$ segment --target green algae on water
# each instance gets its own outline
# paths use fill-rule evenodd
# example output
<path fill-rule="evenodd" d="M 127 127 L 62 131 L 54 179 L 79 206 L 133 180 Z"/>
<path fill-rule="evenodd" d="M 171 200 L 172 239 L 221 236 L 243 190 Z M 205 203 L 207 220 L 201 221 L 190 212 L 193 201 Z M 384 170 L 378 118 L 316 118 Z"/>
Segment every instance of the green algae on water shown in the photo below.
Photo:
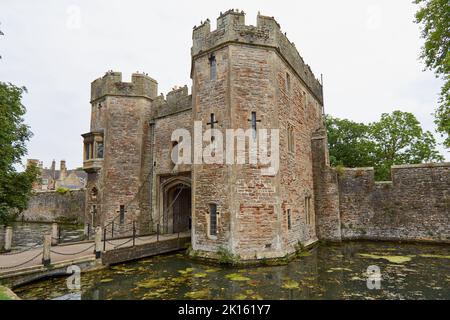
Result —
<path fill-rule="evenodd" d="M 397 251 L 388 250 L 395 246 L 391 243 L 377 243 L 368 247 L 367 242 L 353 242 L 336 245 L 328 245 L 324 244 L 313 251 L 311 257 L 295 259 L 285 266 L 263 266 L 231 268 L 193 261 L 188 257 L 181 257 L 176 254 L 147 259 L 145 264 L 133 262 L 84 274 L 81 279 L 83 289 L 81 299 L 100 299 L 104 300 L 127 299 L 241 299 L 255 300 L 260 299 L 382 299 L 447 299 L 450 295 L 450 265 L 445 257 L 450 256 L 450 248 L 432 245 L 398 244 Z M 15 293 L 23 299 L 52 299 L 71 294 L 66 285 L 66 278 L 50 278 L 14 289 Z M 378 265 L 382 272 L 382 290 L 368 291 L 365 284 L 367 280 L 367 269 L 369 265 Z M 383 258 L 393 256 L 411 259 L 410 262 L 399 264 Z M 370 256 L 359 256 L 360 252 Z"/>
<path fill-rule="evenodd" d="M 192 268 L 187 268 L 184 270 L 178 270 L 179 273 L 183 275 L 186 275 L 191 273 L 195 270 Z"/>
<path fill-rule="evenodd" d="M 138 283 L 137 284 L 138 287 L 145 288 L 154 288 L 162 286 L 166 284 L 166 278 L 165 278 L 161 277 L 163 278 L 149 279 L 145 280 Z"/>
<path fill-rule="evenodd" d="M 232 281 L 250 281 L 251 279 L 242 275 L 238 273 L 232 273 L 234 274 L 229 274 L 224 277 Z"/>
<path fill-rule="evenodd" d="M 200 290 L 196 291 L 192 291 L 185 294 L 185 297 L 191 299 L 207 299 L 209 296 L 210 292 L 208 288 L 207 288 Z"/>
<path fill-rule="evenodd" d="M 192 275 L 194 276 L 192 277 L 197 278 L 203 278 L 207 277 L 207 274 L 205 273 L 197 273 Z"/>
<path fill-rule="evenodd" d="M 350 272 L 354 271 L 348 268 L 344 268 L 336 267 L 335 268 L 331 268 L 326 272 L 331 273 L 337 271 L 346 271 Z"/>
<path fill-rule="evenodd" d="M 420 254 L 419 256 L 424 258 L 428 258 L 445 259 L 450 259 L 450 255 L 448 256 L 443 255 L 429 254 Z"/>
<path fill-rule="evenodd" d="M 299 283 L 295 281 L 291 280 L 287 280 L 287 282 L 286 280 L 282 286 L 283 289 L 298 289 L 299 287 Z"/>
<path fill-rule="evenodd" d="M 357 254 L 360 256 L 365 258 L 376 259 L 383 259 L 396 264 L 402 264 L 411 261 L 412 257 L 415 257 L 413 256 L 385 256 L 370 254 Z"/>

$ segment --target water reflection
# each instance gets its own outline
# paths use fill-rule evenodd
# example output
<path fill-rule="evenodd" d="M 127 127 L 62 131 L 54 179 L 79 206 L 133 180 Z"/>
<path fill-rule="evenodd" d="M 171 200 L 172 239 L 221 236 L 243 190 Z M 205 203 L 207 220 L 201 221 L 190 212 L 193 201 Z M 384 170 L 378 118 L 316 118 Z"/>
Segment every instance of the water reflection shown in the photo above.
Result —
<path fill-rule="evenodd" d="M 317 247 L 309 253 L 285 266 L 260 267 L 240 269 L 226 268 L 194 262 L 182 254 L 156 257 L 131 263 L 114 266 L 106 270 L 83 274 L 81 279 L 82 299 L 223 299 L 421 299 L 450 299 L 450 247 L 410 244 L 352 242 L 339 245 L 325 245 Z M 25 299 L 54 299 L 71 293 L 65 287 L 65 279 L 59 278 L 32 284 L 15 290 L 18 295 Z M 382 277 L 380 290 L 368 290 L 366 269 L 374 264 L 380 268 Z"/>

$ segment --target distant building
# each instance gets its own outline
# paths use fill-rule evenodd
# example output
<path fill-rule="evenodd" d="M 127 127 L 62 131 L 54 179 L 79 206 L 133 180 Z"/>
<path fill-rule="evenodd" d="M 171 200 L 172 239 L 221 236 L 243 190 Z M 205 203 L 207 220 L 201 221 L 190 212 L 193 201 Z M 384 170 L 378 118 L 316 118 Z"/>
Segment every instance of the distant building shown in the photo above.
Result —
<path fill-rule="evenodd" d="M 40 181 L 33 186 L 33 190 L 36 191 L 55 190 L 59 188 L 65 188 L 73 190 L 77 189 L 81 189 L 85 187 L 87 179 L 87 174 L 81 169 L 68 170 L 66 166 L 66 161 L 61 159 L 60 164 L 60 169 L 56 171 L 56 163 L 54 159 L 50 168 L 43 167 L 43 162 L 36 159 L 27 159 L 27 166 L 33 163 L 41 169 Z"/>

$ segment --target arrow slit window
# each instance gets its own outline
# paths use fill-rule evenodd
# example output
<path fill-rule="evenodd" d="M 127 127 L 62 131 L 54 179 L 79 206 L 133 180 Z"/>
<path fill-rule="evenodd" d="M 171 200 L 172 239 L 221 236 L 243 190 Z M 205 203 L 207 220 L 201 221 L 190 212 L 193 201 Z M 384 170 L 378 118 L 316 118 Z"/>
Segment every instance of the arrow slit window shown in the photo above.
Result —
<path fill-rule="evenodd" d="M 217 234 L 217 215 L 218 217 L 217 209 L 217 205 L 215 204 L 211 204 L 209 205 L 210 213 L 209 211 L 210 219 L 210 226 L 209 231 L 211 236 L 216 236 Z"/>
<path fill-rule="evenodd" d="M 211 54 L 209 57 L 210 71 L 210 80 L 216 80 L 217 76 L 217 64 L 215 55 Z"/>

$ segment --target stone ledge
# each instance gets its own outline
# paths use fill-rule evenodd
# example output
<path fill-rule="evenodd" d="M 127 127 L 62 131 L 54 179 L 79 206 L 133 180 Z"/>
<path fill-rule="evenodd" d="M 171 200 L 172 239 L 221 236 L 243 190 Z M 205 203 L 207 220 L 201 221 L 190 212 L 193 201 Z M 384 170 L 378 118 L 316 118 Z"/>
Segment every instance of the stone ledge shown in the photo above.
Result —
<path fill-rule="evenodd" d="M 446 162 L 444 163 L 434 163 L 416 164 L 397 165 L 395 165 L 390 168 L 395 169 L 401 169 L 420 168 L 427 168 L 446 167 L 450 167 L 450 162 Z"/>
<path fill-rule="evenodd" d="M 374 171 L 374 167 L 365 167 L 349 168 L 345 168 L 347 167 L 343 168 L 343 170 L 348 171 Z"/>

